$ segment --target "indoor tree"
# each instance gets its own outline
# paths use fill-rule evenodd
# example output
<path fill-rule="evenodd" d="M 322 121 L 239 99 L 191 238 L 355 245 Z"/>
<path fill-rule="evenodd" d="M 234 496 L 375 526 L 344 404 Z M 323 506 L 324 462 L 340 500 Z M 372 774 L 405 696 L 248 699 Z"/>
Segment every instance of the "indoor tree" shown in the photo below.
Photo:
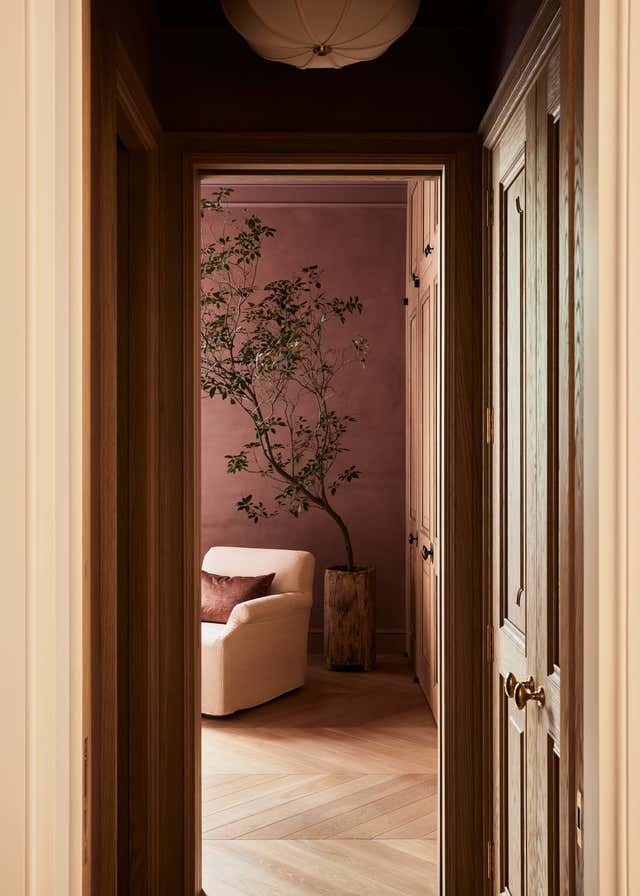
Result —
<path fill-rule="evenodd" d="M 368 349 L 367 339 L 357 337 L 336 348 L 335 330 L 363 308 L 358 296 L 330 297 L 323 291 L 318 265 L 308 265 L 291 279 L 279 279 L 260 285 L 259 272 L 263 243 L 275 236 L 275 230 L 249 211 L 239 221 L 223 206 L 232 189 L 222 188 L 210 199 L 202 199 L 201 214 L 211 212 L 220 216 L 216 235 L 201 245 L 201 386 L 204 391 L 238 406 L 251 418 L 255 436 L 235 453 L 225 455 L 228 473 L 251 472 L 274 484 L 273 507 L 249 494 L 242 497 L 235 506 L 256 523 L 283 510 L 296 516 L 315 507 L 323 511 L 338 525 L 344 541 L 347 571 L 355 569 L 350 531 L 331 501 L 341 487 L 361 476 L 355 465 L 340 463 L 346 451 L 345 436 L 355 417 L 337 412 L 334 402 L 337 386 L 350 364 L 364 364 Z"/>

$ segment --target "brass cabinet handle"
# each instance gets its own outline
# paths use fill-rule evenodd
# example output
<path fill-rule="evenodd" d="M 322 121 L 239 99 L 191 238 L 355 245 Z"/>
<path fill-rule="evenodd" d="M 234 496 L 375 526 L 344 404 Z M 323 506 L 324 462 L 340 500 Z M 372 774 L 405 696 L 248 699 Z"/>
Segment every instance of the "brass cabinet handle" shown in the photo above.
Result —
<path fill-rule="evenodd" d="M 524 682 L 520 682 L 516 684 L 514 692 L 514 699 L 517 707 L 521 710 L 525 708 L 526 704 L 530 701 L 536 702 L 541 706 L 545 706 L 545 693 L 542 687 L 536 689 L 533 677 L 530 677 L 528 681 Z"/>
<path fill-rule="evenodd" d="M 434 555 L 434 549 L 431 543 L 429 548 L 423 545 L 421 552 L 422 557 L 425 561 L 430 557 L 433 562 Z"/>

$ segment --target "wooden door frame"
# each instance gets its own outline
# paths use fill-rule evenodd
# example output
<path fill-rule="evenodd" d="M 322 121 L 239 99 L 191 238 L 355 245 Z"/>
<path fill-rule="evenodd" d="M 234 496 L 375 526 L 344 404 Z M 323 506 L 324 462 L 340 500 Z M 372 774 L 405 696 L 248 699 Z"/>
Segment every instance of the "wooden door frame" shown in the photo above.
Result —
<path fill-rule="evenodd" d="M 87 124 L 90 164 L 86 172 L 86 195 L 90 196 L 86 290 L 84 397 L 87 418 L 84 435 L 85 477 L 85 541 L 83 775 L 84 850 L 83 891 L 96 895 L 118 893 L 118 876 L 124 868 L 137 893 L 158 894 L 159 815 L 158 628 L 155 602 L 158 579 L 158 436 L 157 355 L 159 151 L 161 129 L 139 78 L 115 32 L 94 16 L 89 31 L 91 71 L 85 102 L 92 112 Z M 133 663 L 126 662 L 128 681 L 118 686 L 119 634 L 118 480 L 122 467 L 131 485 L 126 522 L 135 528 L 136 546 L 123 573 L 128 581 L 127 620 Z M 123 309 L 118 292 L 117 234 L 118 230 L 117 159 L 118 140 L 126 147 L 134 176 L 129 197 L 129 217 L 139 225 L 131 229 L 130 250 L 146 263 L 131 265 L 127 307 Z M 134 420 L 126 459 L 118 458 L 118 433 L 122 422 L 118 399 L 119 357 L 119 324 L 125 326 L 136 348 L 125 374 L 130 380 L 130 419 Z M 127 744 L 118 746 L 120 712 L 127 714 Z M 118 790 L 126 792 L 126 818 L 119 818 Z M 118 755 L 123 748 L 128 752 L 126 779 L 119 766 Z M 124 688 L 127 707 L 118 706 Z"/>
<path fill-rule="evenodd" d="M 583 562 L 583 388 L 582 261 L 583 226 L 582 175 L 584 30 L 584 0 L 544 0 L 484 117 L 479 129 L 483 142 L 483 195 L 486 212 L 483 224 L 483 370 L 484 406 L 492 408 L 491 349 L 492 193 L 491 150 L 516 106 L 522 101 L 556 46 L 560 45 L 560 191 L 560 213 L 559 330 L 564 336 L 559 345 L 559 463 L 560 477 L 558 522 L 561 560 L 558 571 L 560 602 L 560 665 L 562 670 L 560 798 L 560 866 L 562 895 L 584 892 L 583 850 L 579 847 L 576 826 L 576 805 L 578 793 L 583 793 Z M 483 567 L 485 624 L 489 633 L 492 626 L 491 537 L 492 499 L 491 462 L 492 446 L 489 436 L 485 441 L 483 465 Z M 492 743 L 491 665 L 485 671 L 485 741 Z"/>
<path fill-rule="evenodd" d="M 167 314 L 161 326 L 161 356 L 172 363 L 159 387 L 173 393 L 167 404 L 167 423 L 177 426 L 163 431 L 164 450 L 180 468 L 172 474 L 181 481 L 168 485 L 173 497 L 173 519 L 162 522 L 178 540 L 173 549 L 182 547 L 181 568 L 172 585 L 183 588 L 183 607 L 174 604 L 172 621 L 180 625 L 182 656 L 175 668 L 182 668 L 182 724 L 173 745 L 182 754 L 183 776 L 174 783 L 182 788 L 185 812 L 184 893 L 200 893 L 199 843 L 195 842 L 199 824 L 199 734 L 200 730 L 199 505 L 199 269 L 196 248 L 199 238 L 199 180 L 206 173 L 337 175 L 348 176 L 420 175 L 425 169 L 441 166 L 446 180 L 444 219 L 446 252 L 443 289 L 444 441 L 443 475 L 449 487 L 444 497 L 445 550 L 443 560 L 443 653 L 442 734 L 445 745 L 442 771 L 443 805 L 442 869 L 449 893 L 462 893 L 472 881 L 486 880 L 486 831 L 483 806 L 486 799 L 483 744 L 482 699 L 469 690 L 469 682 L 482 682 L 485 644 L 482 623 L 481 570 L 481 475 L 483 429 L 481 375 L 481 212 L 479 140 L 473 135 L 323 134 L 230 134 L 172 135 L 165 140 L 164 181 L 166 188 L 163 216 L 165 232 L 160 264 Z M 178 188 L 172 185 L 179 173 Z"/>

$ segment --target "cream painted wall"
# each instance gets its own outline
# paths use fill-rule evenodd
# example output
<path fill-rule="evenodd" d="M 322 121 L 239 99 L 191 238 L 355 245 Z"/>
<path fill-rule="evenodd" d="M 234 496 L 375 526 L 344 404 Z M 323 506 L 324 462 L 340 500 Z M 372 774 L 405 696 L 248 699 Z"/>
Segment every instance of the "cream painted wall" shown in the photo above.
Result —
<path fill-rule="evenodd" d="M 8 186 L 3 199 L 3 212 L 0 218 L 0 267 L 3 298 L 0 304 L 0 353 L 2 368 L 0 379 L 0 402 L 5 418 L 5 431 L 0 442 L 0 494 L 3 511 L 0 520 L 0 561 L 3 571 L 3 623 L 0 627 L 0 701 L 3 708 L 3 736 L 0 749 L 0 791 L 3 795 L 0 823 L 2 886 L 7 892 L 26 893 L 26 726 L 25 711 L 27 682 L 26 671 L 26 473 L 26 211 L 24 198 L 26 189 L 26 155 L 25 86 L 26 44 L 23 4 L 16 3 L 3 9 L 3 27 L 0 31 L 0 105 L 4 122 L 2 146 L 2 170 Z"/>
<path fill-rule="evenodd" d="M 2 111 L 2 214 L 0 218 L 0 403 L 4 415 L 0 447 L 0 562 L 2 570 L 2 624 L 0 628 L 0 700 L 3 732 L 0 749 L 0 892 L 17 896 L 80 896 L 82 880 L 82 361 L 82 0 L 15 0 L 3 4 L 0 37 L 0 107 Z"/>
<path fill-rule="evenodd" d="M 637 0 L 586 0 L 585 105 L 585 397 L 585 787 L 584 820 L 585 892 L 589 895 L 634 896 L 640 892 L 640 696 L 640 251 L 640 8 Z"/>
<path fill-rule="evenodd" d="M 2 616 L 0 631 L 0 695 L 3 729 L 0 745 L 0 891 L 15 896 L 78 896 L 81 890 L 81 711 L 82 693 L 81 646 L 82 359 L 81 280 L 82 248 L 81 67 L 81 6 L 79 0 L 14 0 L 3 4 L 0 37 L 0 104 L 4 129 L 0 152 L 4 179 L 0 223 L 0 403 L 4 412 L 0 447 L 0 545 Z M 640 302 L 640 16 L 636 0 L 586 0 L 585 257 L 585 602 L 586 785 L 585 800 L 586 893 L 628 896 L 640 890 L 640 784 L 637 758 L 640 754 L 640 517 Z"/>

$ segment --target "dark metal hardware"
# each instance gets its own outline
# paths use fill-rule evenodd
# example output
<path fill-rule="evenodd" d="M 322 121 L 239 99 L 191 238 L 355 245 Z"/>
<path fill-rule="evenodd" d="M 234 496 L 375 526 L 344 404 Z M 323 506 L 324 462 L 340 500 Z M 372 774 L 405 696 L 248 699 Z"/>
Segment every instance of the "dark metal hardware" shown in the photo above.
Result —
<path fill-rule="evenodd" d="M 416 534 L 415 536 L 412 532 L 408 537 L 408 541 L 410 545 L 414 544 L 418 540 Z"/>
<path fill-rule="evenodd" d="M 424 253 L 427 258 L 434 250 L 433 247 L 429 244 L 428 243 L 424 249 Z"/>
<path fill-rule="evenodd" d="M 424 544 L 421 550 L 422 559 L 427 560 L 430 556 L 433 561 L 434 553 L 434 549 L 432 543 L 428 549 Z"/>
<path fill-rule="evenodd" d="M 409 299 L 406 297 L 404 297 L 403 300 L 403 304 L 406 306 L 408 306 L 409 302 Z"/>
<path fill-rule="evenodd" d="M 418 275 L 414 273 L 412 273 L 412 278 L 414 287 L 419 287 L 420 285 L 420 279 Z"/>

